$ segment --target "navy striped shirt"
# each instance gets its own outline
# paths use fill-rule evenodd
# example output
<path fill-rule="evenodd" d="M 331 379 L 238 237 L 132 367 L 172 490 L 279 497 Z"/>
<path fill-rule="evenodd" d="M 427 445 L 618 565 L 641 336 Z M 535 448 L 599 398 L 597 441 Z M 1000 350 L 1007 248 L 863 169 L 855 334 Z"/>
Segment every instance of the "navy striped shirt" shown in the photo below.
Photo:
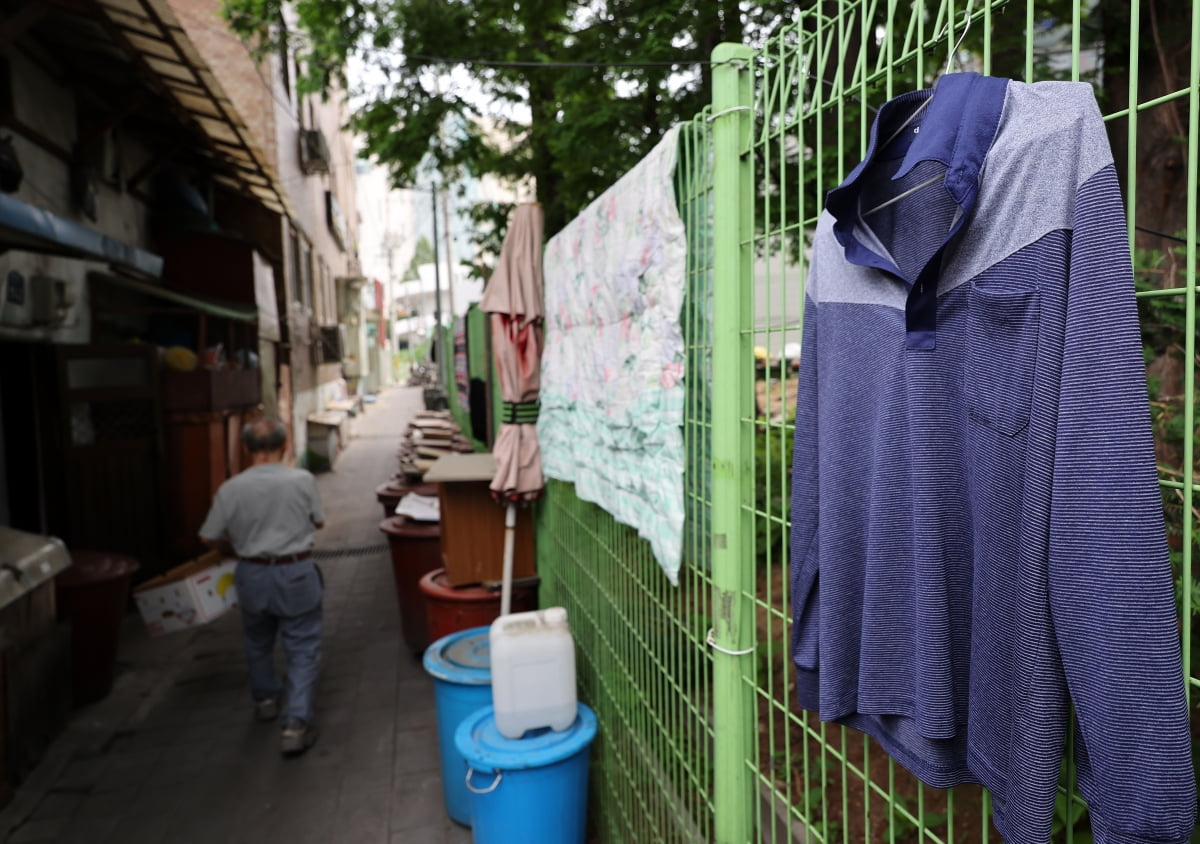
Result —
<path fill-rule="evenodd" d="M 995 824 L 1009 844 L 1049 841 L 1070 704 L 1076 709 L 1078 777 L 1098 843 L 1186 842 L 1193 832 L 1196 798 L 1173 585 L 1165 538 L 1124 214 L 1104 128 L 1090 85 L 1075 83 L 1025 83 L 957 73 L 940 80 L 936 90 L 907 93 L 879 110 L 868 156 L 830 197 L 815 234 L 807 290 L 794 454 L 790 564 L 794 620 L 792 644 L 800 706 L 873 735 L 894 758 L 931 786 L 982 782 L 994 794 Z"/>

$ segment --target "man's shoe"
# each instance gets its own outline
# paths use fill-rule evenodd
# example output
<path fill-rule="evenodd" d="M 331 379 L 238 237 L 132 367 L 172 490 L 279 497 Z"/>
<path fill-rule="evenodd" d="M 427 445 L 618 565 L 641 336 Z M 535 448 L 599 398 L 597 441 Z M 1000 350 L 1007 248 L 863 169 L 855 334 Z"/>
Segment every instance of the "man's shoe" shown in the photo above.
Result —
<path fill-rule="evenodd" d="M 279 705 L 277 699 L 264 699 L 255 702 L 255 716 L 258 721 L 272 721 L 278 718 L 279 712 Z"/>
<path fill-rule="evenodd" d="M 286 756 L 291 756 L 301 754 L 311 747 L 317 741 L 318 731 L 315 726 L 301 721 L 292 721 L 283 727 L 281 734 L 281 752 Z"/>

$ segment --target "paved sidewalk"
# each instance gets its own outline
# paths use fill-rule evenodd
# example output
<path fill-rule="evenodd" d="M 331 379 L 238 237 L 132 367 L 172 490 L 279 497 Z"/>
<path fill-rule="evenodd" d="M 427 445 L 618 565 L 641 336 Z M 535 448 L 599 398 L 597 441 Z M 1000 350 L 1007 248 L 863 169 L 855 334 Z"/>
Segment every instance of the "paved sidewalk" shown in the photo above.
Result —
<path fill-rule="evenodd" d="M 110 698 L 80 711 L 0 817 L 0 840 L 13 844 L 40 842 L 112 842 L 116 844 L 250 842 L 257 844 L 323 842 L 446 844 L 471 841 L 470 833 L 447 819 L 441 795 L 432 682 L 402 642 L 389 557 L 382 553 L 322 561 L 326 584 L 323 672 L 316 701 L 322 737 L 306 755 L 291 760 L 280 757 L 277 726 L 253 721 L 236 611 L 199 630 L 149 639 L 135 612 L 126 618 L 116 685 Z M 373 490 L 394 471 L 400 432 L 421 403 L 420 389 L 392 388 L 356 420 L 355 436 L 333 472 L 317 476 L 328 525 L 317 537 L 318 548 L 379 546 L 384 539 L 377 529 L 382 515 Z"/>

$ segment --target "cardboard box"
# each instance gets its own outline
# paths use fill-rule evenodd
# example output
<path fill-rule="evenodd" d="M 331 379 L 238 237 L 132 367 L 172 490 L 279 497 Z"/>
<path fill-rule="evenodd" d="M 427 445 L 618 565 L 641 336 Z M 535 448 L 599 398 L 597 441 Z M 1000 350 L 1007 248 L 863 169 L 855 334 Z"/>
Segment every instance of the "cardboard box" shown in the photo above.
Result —
<path fill-rule="evenodd" d="M 134 591 L 134 598 L 150 635 L 155 636 L 209 623 L 237 605 L 237 594 L 233 579 L 237 560 L 223 558 L 215 549 L 138 586 Z"/>

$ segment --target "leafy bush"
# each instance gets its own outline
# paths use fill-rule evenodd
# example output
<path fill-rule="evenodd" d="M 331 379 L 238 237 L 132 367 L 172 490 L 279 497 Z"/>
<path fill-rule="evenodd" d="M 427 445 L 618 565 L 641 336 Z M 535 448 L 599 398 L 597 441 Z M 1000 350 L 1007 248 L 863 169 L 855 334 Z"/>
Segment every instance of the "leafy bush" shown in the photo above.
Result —
<path fill-rule="evenodd" d="M 794 431 L 794 410 L 788 412 L 788 421 L 780 424 L 758 424 L 755 429 L 755 541 L 756 561 L 760 568 L 769 565 L 786 565 L 788 552 L 788 536 L 787 521 L 790 511 L 791 466 Z"/>

